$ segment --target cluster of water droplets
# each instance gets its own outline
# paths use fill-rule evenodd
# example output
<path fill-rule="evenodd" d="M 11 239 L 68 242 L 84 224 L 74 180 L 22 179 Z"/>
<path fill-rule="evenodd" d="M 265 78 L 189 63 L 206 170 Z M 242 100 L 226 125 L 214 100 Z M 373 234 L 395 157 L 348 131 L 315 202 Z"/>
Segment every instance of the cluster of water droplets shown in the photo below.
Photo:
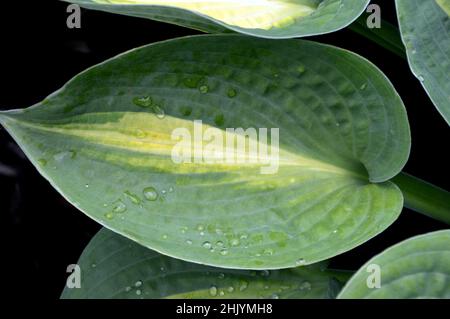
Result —
<path fill-rule="evenodd" d="M 135 205 L 142 208 L 145 201 L 150 202 L 154 202 L 158 200 L 163 201 L 163 197 L 167 195 L 167 193 L 171 193 L 174 191 L 173 187 L 169 187 L 168 190 L 163 189 L 159 192 L 154 186 L 148 186 L 143 189 L 141 195 L 135 193 L 128 190 L 124 191 L 122 197 L 113 202 L 109 211 L 104 214 L 104 215 L 107 220 L 111 220 L 120 215 L 121 219 L 125 219 L 124 218 L 123 214 L 127 212 L 128 208 L 128 203 Z M 111 206 L 107 204 L 102 205 L 105 207 Z"/>
<path fill-rule="evenodd" d="M 130 286 L 125 287 L 125 289 L 124 289 L 126 293 L 133 293 L 137 296 L 139 297 L 140 296 L 143 294 L 143 282 L 142 280 L 138 280 Z"/>
<path fill-rule="evenodd" d="M 147 110 L 155 114 L 157 118 L 162 119 L 165 117 L 165 112 L 161 105 L 156 104 L 150 96 L 142 96 L 140 97 L 136 97 L 132 100 L 135 105 Z"/>

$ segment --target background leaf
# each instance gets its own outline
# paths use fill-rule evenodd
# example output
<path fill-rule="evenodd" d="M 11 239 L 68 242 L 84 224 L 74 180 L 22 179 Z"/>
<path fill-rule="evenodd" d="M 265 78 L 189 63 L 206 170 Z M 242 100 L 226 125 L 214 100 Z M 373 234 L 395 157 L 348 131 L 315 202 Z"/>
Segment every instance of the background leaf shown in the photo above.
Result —
<path fill-rule="evenodd" d="M 448 284 L 450 276 L 450 230 L 444 230 L 423 235 L 412 238 L 398 244 L 386 250 L 366 263 L 348 282 L 337 298 L 378 298 L 382 299 L 443 298 L 450 298 L 450 285 Z M 368 289 L 366 281 L 370 273 L 366 271 L 367 267 L 372 264 L 379 265 L 381 269 L 381 288 L 377 289 Z"/>
<path fill-rule="evenodd" d="M 70 0 L 70 2 L 79 4 L 87 8 L 140 17 L 177 24 L 207 32 L 221 32 L 226 29 L 254 36 L 269 38 L 287 38 L 308 36 L 322 34 L 336 31 L 345 27 L 355 20 L 364 10 L 370 0 L 294 0 L 260 0 L 256 1 L 240 0 L 231 0 L 221 2 L 201 0 L 195 0 L 190 2 L 175 0 Z"/>
<path fill-rule="evenodd" d="M 398 217 L 403 205 L 402 194 L 394 184 L 385 182 L 400 171 L 408 157 L 410 144 L 409 128 L 403 104 L 387 78 L 368 61 L 348 51 L 311 42 L 290 40 L 271 41 L 234 35 L 190 37 L 158 43 L 128 52 L 78 75 L 60 90 L 32 108 L 1 113 L 0 120 L 38 169 L 67 200 L 99 223 L 156 251 L 185 260 L 228 268 L 273 269 L 315 263 L 356 247 L 384 230 Z M 276 174 L 261 174 L 262 162 L 267 156 L 257 156 L 258 163 L 175 164 L 170 153 L 179 142 L 170 137 L 174 129 L 185 128 L 192 132 L 195 120 L 202 120 L 201 132 L 214 126 L 219 133 L 226 128 L 279 128 L 279 167 Z M 257 144 L 260 149 L 272 145 L 271 134 L 265 143 L 261 134 Z M 220 159 L 212 154 L 205 154 L 205 160 Z M 232 147 L 221 154 L 233 154 Z M 187 145 L 183 151 L 193 150 Z"/>
<path fill-rule="evenodd" d="M 402 38 L 407 50 L 408 60 L 412 71 L 422 84 L 436 107 L 446 121 L 450 124 L 450 19 L 448 15 L 434 0 L 396 0 L 397 10 Z"/>
<path fill-rule="evenodd" d="M 71 289 L 65 288 L 61 297 L 65 299 L 109 299 L 118 298 L 122 299 L 135 298 L 156 299 L 163 298 L 200 299 L 227 298 L 231 299 L 248 298 L 335 298 L 342 285 L 348 277 L 348 272 L 327 270 L 325 263 L 310 266 L 278 271 L 248 271 L 223 269 L 194 264 L 167 257 L 154 252 L 108 230 L 102 229 L 92 240 L 83 253 L 78 262 L 81 269 L 81 289 Z"/>

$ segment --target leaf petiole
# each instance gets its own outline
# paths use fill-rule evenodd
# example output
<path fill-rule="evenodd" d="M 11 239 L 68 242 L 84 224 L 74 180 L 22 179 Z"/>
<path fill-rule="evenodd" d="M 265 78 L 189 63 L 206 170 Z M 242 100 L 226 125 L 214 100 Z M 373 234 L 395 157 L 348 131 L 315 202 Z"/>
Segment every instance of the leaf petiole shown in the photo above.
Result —
<path fill-rule="evenodd" d="M 402 191 L 404 196 L 405 201 L 404 206 L 415 211 L 440 221 L 450 224 L 450 192 L 449 192 L 420 179 L 405 173 L 401 173 L 394 178 L 393 181 Z"/>

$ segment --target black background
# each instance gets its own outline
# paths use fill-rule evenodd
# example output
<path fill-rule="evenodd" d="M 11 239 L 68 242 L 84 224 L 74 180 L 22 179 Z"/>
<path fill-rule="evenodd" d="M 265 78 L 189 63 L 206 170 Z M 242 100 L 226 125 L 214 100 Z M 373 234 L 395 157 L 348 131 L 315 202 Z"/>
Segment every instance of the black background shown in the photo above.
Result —
<path fill-rule="evenodd" d="M 16 1 L 1 3 L 0 20 L 1 50 L 0 63 L 0 109 L 23 108 L 35 104 L 59 88 L 72 77 L 86 68 L 129 49 L 146 44 L 199 32 L 167 24 L 142 19 L 86 10 L 82 10 L 82 29 L 70 29 L 66 28 L 67 4 L 59 1 Z M 5 169 L 0 169 L 1 268 L 0 277 L 1 287 L 11 297 L 21 297 L 25 294 L 36 298 L 57 299 L 65 285 L 67 265 L 75 263 L 86 245 L 99 228 L 97 224 L 71 206 L 37 172 L 4 129 L 0 127 L 0 166 Z M 385 72 L 400 94 L 407 108 L 412 132 L 413 143 L 411 156 L 406 171 L 449 190 L 448 169 L 450 157 L 447 153 L 450 129 L 438 113 L 419 83 L 410 71 L 406 61 L 383 49 L 349 30 L 345 29 L 328 35 L 308 38 L 320 42 L 332 44 L 355 52 L 369 59 Z M 445 228 L 443 224 L 405 209 L 400 218 L 384 233 L 353 250 L 333 259 L 331 266 L 348 269 L 356 269 L 373 256 L 389 246 L 414 235 Z M 396 24 L 394 1 L 390 0 L 373 1 L 381 6 L 384 19 Z"/>

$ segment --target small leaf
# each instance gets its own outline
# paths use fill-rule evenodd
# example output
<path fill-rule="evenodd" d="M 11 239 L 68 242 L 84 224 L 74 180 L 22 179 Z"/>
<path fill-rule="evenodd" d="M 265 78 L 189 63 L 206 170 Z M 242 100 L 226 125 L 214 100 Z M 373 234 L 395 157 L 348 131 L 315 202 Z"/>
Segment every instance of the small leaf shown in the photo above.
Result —
<path fill-rule="evenodd" d="M 448 8 L 448 1 L 438 1 L 442 6 L 442 9 L 435 0 L 396 0 L 397 10 L 402 38 L 407 50 L 408 60 L 412 71 L 422 84 L 436 107 L 445 120 L 450 124 L 450 18 L 443 8 Z"/>
<path fill-rule="evenodd" d="M 415 237 L 402 242 L 386 250 L 366 263 L 347 283 L 337 298 L 350 299 L 356 298 L 383 299 L 441 298 L 446 299 L 450 298 L 450 287 L 449 283 L 450 273 L 450 230 L 443 230 Z M 369 288 L 367 282 L 370 272 L 369 265 L 376 265 L 380 270 L 380 288 L 373 287 Z"/>
<path fill-rule="evenodd" d="M 364 10 L 369 2 L 369 0 L 282 0 L 226 0 L 222 1 L 206 0 L 183 1 L 179 0 L 70 0 L 70 2 L 79 4 L 87 8 L 134 16 L 142 17 L 176 24 L 208 32 L 222 32 L 227 29 L 254 36 L 269 38 L 287 38 L 308 36 L 332 32 L 344 28 L 356 19 Z"/>
<path fill-rule="evenodd" d="M 83 72 L 46 100 L 28 109 L 0 113 L 0 120 L 38 169 L 65 198 L 93 219 L 115 231 L 161 253 L 188 261 L 228 268 L 276 269 L 316 263 L 356 247 L 383 231 L 398 217 L 403 205 L 402 193 L 389 180 L 401 170 L 409 155 L 410 139 L 408 122 L 403 104 L 387 78 L 368 61 L 348 51 L 307 41 L 287 40 L 273 41 L 236 35 L 189 37 L 155 44 L 131 51 Z M 222 142 L 217 152 L 205 151 L 216 145 L 205 135 L 209 132 Z M 188 155 L 180 163 L 174 153 Z M 248 146 L 243 149 L 237 147 L 237 140 Z"/>
<path fill-rule="evenodd" d="M 348 276 L 346 272 L 327 270 L 324 263 L 300 268 L 277 271 L 247 271 L 215 268 L 186 262 L 160 255 L 106 229 L 102 229 L 91 241 L 78 261 L 82 273 L 80 289 L 70 289 L 65 286 L 61 299 L 154 299 L 167 298 L 190 299 L 203 299 L 284 298 L 306 299 L 311 298 L 335 298 L 337 292 L 342 286 L 341 281 L 346 280 Z"/>

